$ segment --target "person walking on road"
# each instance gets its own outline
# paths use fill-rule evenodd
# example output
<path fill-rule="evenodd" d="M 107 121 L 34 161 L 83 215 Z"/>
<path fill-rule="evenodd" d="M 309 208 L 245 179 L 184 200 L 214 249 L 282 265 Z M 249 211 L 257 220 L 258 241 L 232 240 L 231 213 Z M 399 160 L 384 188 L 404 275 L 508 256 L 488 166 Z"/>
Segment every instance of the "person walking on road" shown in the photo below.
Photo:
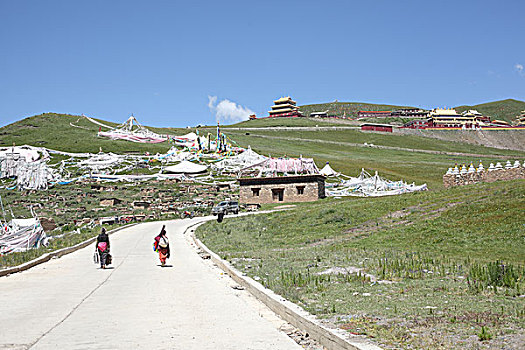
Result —
<path fill-rule="evenodd" d="M 166 261 L 170 256 L 170 250 L 168 237 L 166 235 L 165 225 L 164 224 L 158 236 L 155 237 L 154 248 L 155 251 L 159 252 L 159 258 L 162 265 L 163 266 L 165 266 L 166 262 Z"/>
<path fill-rule="evenodd" d="M 100 259 L 100 267 L 105 270 L 107 263 L 107 261 L 110 249 L 110 245 L 109 238 L 106 232 L 106 228 L 102 228 L 101 233 L 98 235 L 96 243 L 96 251 L 98 252 Z"/>

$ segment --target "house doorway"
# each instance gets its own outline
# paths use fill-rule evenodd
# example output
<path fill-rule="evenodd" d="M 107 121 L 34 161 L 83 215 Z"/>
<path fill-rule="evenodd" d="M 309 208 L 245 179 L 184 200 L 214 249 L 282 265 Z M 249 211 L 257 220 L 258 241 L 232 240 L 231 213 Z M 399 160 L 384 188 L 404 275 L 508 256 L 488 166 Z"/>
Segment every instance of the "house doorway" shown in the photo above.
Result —
<path fill-rule="evenodd" d="M 280 188 L 282 189 L 272 189 L 272 199 L 275 201 L 283 201 L 284 197 L 284 189 Z"/>

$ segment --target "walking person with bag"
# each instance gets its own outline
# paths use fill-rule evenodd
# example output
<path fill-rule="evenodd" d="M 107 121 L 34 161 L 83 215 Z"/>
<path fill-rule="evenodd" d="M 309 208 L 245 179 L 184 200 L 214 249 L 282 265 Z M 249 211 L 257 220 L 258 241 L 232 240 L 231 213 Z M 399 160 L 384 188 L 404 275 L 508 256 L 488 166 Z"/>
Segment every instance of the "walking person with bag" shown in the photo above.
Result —
<path fill-rule="evenodd" d="M 165 266 L 166 262 L 166 261 L 170 256 L 170 250 L 168 237 L 166 235 L 165 225 L 163 225 L 163 226 L 160 233 L 155 237 L 154 244 L 154 251 L 158 252 L 159 254 L 159 258 L 162 266 Z"/>
<path fill-rule="evenodd" d="M 96 243 L 96 252 L 98 252 L 99 256 L 99 260 L 101 269 L 105 269 L 107 265 L 111 264 L 111 257 L 109 253 L 110 251 L 110 245 L 109 238 L 106 232 L 106 228 L 102 228 L 101 233 L 98 235 Z"/>

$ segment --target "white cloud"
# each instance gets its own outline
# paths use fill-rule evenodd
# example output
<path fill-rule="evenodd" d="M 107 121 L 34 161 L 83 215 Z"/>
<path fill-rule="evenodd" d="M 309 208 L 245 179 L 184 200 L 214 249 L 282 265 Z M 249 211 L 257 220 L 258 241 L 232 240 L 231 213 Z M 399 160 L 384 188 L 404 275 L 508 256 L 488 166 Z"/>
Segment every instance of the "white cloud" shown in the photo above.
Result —
<path fill-rule="evenodd" d="M 525 76 L 524 66 L 521 64 L 516 64 L 514 67 L 518 73 L 520 75 Z"/>
<path fill-rule="evenodd" d="M 208 106 L 212 112 L 216 114 L 216 121 L 222 123 L 234 123 L 246 120 L 248 120 L 250 115 L 255 113 L 248 108 L 237 104 L 236 103 L 226 99 L 224 99 L 217 104 L 217 96 L 208 96 Z"/>
<path fill-rule="evenodd" d="M 212 110 L 214 109 L 214 106 L 217 100 L 217 96 L 208 96 L 209 101 L 208 104 L 209 109 Z"/>

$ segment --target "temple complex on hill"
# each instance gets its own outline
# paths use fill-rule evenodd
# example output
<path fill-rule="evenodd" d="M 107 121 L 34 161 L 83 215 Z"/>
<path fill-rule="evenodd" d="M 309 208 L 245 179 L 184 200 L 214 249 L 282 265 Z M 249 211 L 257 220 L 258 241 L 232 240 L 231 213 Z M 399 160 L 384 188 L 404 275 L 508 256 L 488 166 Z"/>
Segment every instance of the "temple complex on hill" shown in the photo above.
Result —
<path fill-rule="evenodd" d="M 475 118 L 469 116 L 467 117 L 460 114 L 454 109 L 445 109 L 437 108 L 430 112 L 429 126 L 434 127 L 460 127 L 465 124 L 470 124 L 475 122 Z"/>
<path fill-rule="evenodd" d="M 480 125 L 487 124 L 487 125 L 491 123 L 491 121 L 490 117 L 486 116 L 483 115 L 476 110 L 468 110 L 462 113 L 462 115 L 466 117 L 474 117 L 475 121 Z"/>
<path fill-rule="evenodd" d="M 411 120 L 404 125 L 405 128 L 421 129 L 432 128 L 452 128 L 471 129 L 475 129 L 495 124 L 488 116 L 484 116 L 476 110 L 469 110 L 459 114 L 455 109 L 445 109 L 437 108 L 429 112 L 428 117 L 425 119 Z"/>
<path fill-rule="evenodd" d="M 296 105 L 296 101 L 292 100 L 292 98 L 288 96 L 289 97 L 282 97 L 274 101 L 274 104 L 269 112 L 269 117 L 300 117 L 303 115 L 299 112 L 299 108 Z"/>

